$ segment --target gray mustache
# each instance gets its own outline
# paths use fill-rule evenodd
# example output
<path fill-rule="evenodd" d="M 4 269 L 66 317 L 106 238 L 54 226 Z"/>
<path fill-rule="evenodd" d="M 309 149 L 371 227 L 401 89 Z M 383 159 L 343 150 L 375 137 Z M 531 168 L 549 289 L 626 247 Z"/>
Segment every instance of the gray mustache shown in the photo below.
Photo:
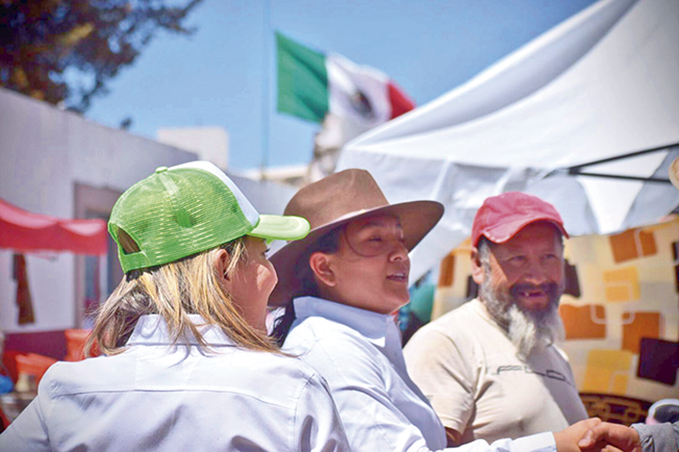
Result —
<path fill-rule="evenodd" d="M 544 292 L 553 298 L 557 296 L 559 292 L 559 286 L 555 283 L 545 283 L 537 285 L 526 283 L 519 283 L 521 284 L 516 284 L 510 289 L 510 293 L 513 297 L 517 297 L 519 294 L 519 292 L 525 292 L 533 290 L 540 290 Z"/>

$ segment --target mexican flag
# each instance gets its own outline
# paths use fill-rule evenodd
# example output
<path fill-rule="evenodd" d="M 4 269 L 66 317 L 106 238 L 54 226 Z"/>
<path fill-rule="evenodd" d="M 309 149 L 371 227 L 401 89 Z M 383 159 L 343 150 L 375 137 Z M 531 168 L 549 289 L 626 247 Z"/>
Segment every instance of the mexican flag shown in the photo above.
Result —
<path fill-rule="evenodd" d="M 277 108 L 279 112 L 286 113 L 315 122 L 322 123 L 327 114 L 348 120 L 365 130 L 387 121 L 413 109 L 415 105 L 387 75 L 371 67 L 358 65 L 339 55 L 333 54 L 324 54 L 304 46 L 277 32 L 278 90 Z"/>

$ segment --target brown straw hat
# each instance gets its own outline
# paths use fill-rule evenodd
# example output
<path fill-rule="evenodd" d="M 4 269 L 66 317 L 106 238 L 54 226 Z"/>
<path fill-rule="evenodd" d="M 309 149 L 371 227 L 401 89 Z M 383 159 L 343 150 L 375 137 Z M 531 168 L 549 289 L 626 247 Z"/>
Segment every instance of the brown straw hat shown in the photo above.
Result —
<path fill-rule="evenodd" d="M 297 261 L 308 247 L 326 233 L 352 220 L 377 215 L 386 215 L 398 217 L 404 232 L 405 245 L 410 252 L 436 224 L 443 214 L 443 205 L 435 201 L 417 201 L 394 204 L 390 204 L 369 172 L 357 169 L 350 169 L 328 176 L 299 190 L 286 206 L 285 215 L 292 215 L 304 217 L 310 222 L 311 231 L 304 239 L 288 243 L 274 254 L 270 259 L 275 267 L 279 281 L 270 298 L 269 305 L 276 307 L 285 305 L 293 298 L 302 294 L 302 282 L 296 273 Z"/>

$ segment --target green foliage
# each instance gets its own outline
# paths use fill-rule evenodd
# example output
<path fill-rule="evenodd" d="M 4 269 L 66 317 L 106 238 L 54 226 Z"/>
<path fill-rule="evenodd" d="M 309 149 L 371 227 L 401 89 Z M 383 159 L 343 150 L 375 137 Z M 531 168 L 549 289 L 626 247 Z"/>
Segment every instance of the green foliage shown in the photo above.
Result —
<path fill-rule="evenodd" d="M 72 110 L 83 112 L 89 107 L 93 96 L 105 93 L 107 81 L 116 76 L 121 68 L 131 65 L 159 29 L 186 35 L 194 31 L 181 25 L 189 13 L 201 0 L 0 0 L 0 86 L 55 104 L 59 103 Z"/>

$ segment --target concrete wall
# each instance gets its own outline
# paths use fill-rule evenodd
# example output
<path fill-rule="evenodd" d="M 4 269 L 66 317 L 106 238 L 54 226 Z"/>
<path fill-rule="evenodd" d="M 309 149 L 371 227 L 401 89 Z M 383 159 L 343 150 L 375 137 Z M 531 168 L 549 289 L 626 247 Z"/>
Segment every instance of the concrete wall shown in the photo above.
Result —
<path fill-rule="evenodd" d="M 159 142 L 192 152 L 196 153 L 201 160 L 209 160 L 224 171 L 228 168 L 229 156 L 229 136 L 227 132 L 223 127 L 209 127 L 171 128 L 158 130 L 156 138 Z"/>
<path fill-rule="evenodd" d="M 169 166 L 197 159 L 195 154 L 92 122 L 80 116 L 12 92 L 0 89 L 0 197 L 20 208 L 33 212 L 67 218 L 76 218 L 75 189 L 76 183 L 119 193 L 151 173 L 160 165 Z M 28 277 L 36 320 L 32 325 L 20 326 L 16 323 L 18 310 L 15 301 L 16 285 L 12 278 L 12 251 L 0 249 L 0 330 L 7 332 L 25 332 L 54 330 L 74 327 L 78 321 L 76 298 L 76 255 L 65 253 L 27 256 Z"/>

